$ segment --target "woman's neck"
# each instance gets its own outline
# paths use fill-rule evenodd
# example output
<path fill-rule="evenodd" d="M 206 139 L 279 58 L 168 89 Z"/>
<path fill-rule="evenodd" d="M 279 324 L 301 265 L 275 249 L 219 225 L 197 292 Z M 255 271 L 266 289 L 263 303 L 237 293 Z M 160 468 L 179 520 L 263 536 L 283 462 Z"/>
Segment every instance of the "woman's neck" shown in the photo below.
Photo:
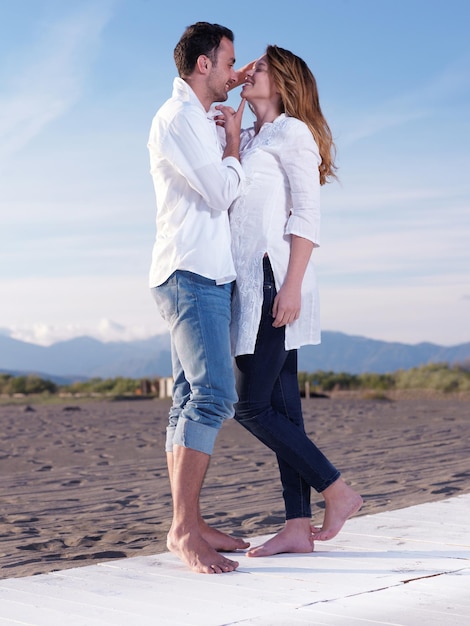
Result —
<path fill-rule="evenodd" d="M 278 107 L 275 107 L 269 103 L 264 102 L 261 104 L 252 103 L 252 107 L 256 116 L 256 120 L 254 125 L 255 129 L 255 133 L 257 134 L 265 123 L 271 123 L 279 116 L 281 112 Z"/>

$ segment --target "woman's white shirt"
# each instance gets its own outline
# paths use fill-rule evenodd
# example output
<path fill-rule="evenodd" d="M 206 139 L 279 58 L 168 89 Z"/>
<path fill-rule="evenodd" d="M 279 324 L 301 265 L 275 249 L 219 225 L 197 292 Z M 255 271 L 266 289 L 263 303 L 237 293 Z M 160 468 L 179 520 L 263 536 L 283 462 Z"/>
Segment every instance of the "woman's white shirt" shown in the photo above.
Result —
<path fill-rule="evenodd" d="M 307 125 L 295 118 L 282 114 L 271 123 L 265 123 L 257 135 L 253 128 L 242 131 L 241 146 L 241 161 L 245 176 L 242 194 L 232 205 L 229 213 L 232 239 L 232 250 L 237 276 L 232 308 L 232 349 L 235 356 L 254 353 L 256 338 L 260 321 L 263 296 L 263 257 L 267 252 L 272 266 L 277 292 L 283 284 L 289 263 L 291 234 L 308 239 L 319 247 L 320 215 L 320 187 L 318 167 L 321 161 L 317 145 Z M 298 348 L 302 345 L 320 343 L 320 326 L 318 290 L 313 261 L 311 257 L 302 284 L 300 317 L 294 322 L 286 326 L 285 339 L 286 350 Z"/>

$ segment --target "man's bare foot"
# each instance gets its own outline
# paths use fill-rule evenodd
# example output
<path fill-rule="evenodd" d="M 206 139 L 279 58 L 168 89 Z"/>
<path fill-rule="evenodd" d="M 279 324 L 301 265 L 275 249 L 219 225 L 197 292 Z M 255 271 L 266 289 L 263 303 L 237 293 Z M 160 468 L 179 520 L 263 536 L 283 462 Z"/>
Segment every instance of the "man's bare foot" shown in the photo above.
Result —
<path fill-rule="evenodd" d="M 232 552 L 245 549 L 249 547 L 250 543 L 245 541 L 244 538 L 234 537 L 210 526 L 201 519 L 199 522 L 199 528 L 202 538 L 213 548 L 217 551 L 226 552 Z"/>
<path fill-rule="evenodd" d="M 337 535 L 346 521 L 360 509 L 363 503 L 362 497 L 344 482 L 342 478 L 338 478 L 335 482 L 322 492 L 325 499 L 325 512 L 322 528 L 311 527 L 314 540 L 324 541 L 329 540 Z"/>
<path fill-rule="evenodd" d="M 312 552 L 314 548 L 310 522 L 309 518 L 299 518 L 295 519 L 287 520 L 284 529 L 261 545 L 252 549 L 247 552 L 247 556 L 252 557 L 261 557 L 284 553 L 308 553 Z"/>
<path fill-rule="evenodd" d="M 199 533 L 187 533 L 180 536 L 170 529 L 167 539 L 167 546 L 169 550 L 175 554 L 193 571 L 197 573 L 216 574 L 231 572 L 237 568 L 239 563 L 225 557 L 218 552 L 211 546 L 207 542 Z"/>

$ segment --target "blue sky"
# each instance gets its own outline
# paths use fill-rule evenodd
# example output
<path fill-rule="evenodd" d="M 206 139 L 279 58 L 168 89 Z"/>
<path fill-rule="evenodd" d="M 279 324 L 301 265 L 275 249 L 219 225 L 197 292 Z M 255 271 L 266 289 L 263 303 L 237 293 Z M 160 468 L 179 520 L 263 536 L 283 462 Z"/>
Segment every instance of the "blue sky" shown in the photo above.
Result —
<path fill-rule="evenodd" d="M 317 78 L 322 106 L 337 143 L 340 182 L 322 187 L 322 246 L 314 252 L 320 282 L 323 329 L 412 344 L 426 340 L 446 346 L 470 341 L 470 40 L 468 36 L 470 5 L 466 0 L 293 0 L 282 6 L 269 1 L 201 4 L 186 0 L 165 4 L 154 0 L 20 0 L 0 3 L 0 331 L 21 339 L 44 344 L 86 333 L 105 340 L 147 337 L 165 329 L 147 289 L 147 277 L 154 234 L 155 205 L 146 144 L 152 115 L 170 94 L 174 75 L 173 48 L 187 24 L 200 20 L 220 23 L 234 29 L 237 61 L 240 65 L 261 55 L 267 43 L 286 47 L 305 59 Z M 238 104 L 238 89 L 230 100 Z"/>

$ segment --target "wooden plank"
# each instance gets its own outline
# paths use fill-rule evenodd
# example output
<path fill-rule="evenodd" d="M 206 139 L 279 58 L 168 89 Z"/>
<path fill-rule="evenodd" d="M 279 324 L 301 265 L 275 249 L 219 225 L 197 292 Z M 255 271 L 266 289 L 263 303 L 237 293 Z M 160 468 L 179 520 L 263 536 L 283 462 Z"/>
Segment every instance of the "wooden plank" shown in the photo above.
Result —
<path fill-rule="evenodd" d="M 398 584 L 408 580 L 434 575 L 444 571 L 452 571 L 462 568 L 461 564 L 445 558 L 429 560 L 424 554 L 422 559 L 417 559 L 414 554 L 409 559 L 406 553 L 394 555 L 394 562 L 391 567 L 386 553 L 374 553 L 346 558 L 333 553 L 323 552 L 314 555 L 297 555 L 293 564 L 291 555 L 281 555 L 270 558 L 268 568 L 265 559 L 250 559 L 246 557 L 240 557 L 240 569 L 232 575 L 211 577 L 209 582 L 199 576 L 187 572 L 175 559 L 173 576 L 169 576 L 167 567 L 165 576 L 178 581 L 186 580 L 191 583 L 188 593 L 203 597 L 206 593 L 213 594 L 212 586 L 218 587 L 217 594 L 224 594 L 226 603 L 230 601 L 230 597 L 243 591 L 244 598 L 253 595 L 259 599 L 274 600 L 279 604 L 285 601 L 289 604 L 294 596 L 296 603 L 306 603 L 337 598 L 340 593 L 359 593 Z M 141 562 L 133 562 L 134 558 L 123 561 L 106 564 L 106 569 L 114 569 L 117 575 L 126 577 L 137 570 L 143 574 Z M 162 585 L 161 568 L 154 567 L 145 571 L 156 579 L 158 586 Z M 119 574 L 121 564 L 123 569 Z"/>
<path fill-rule="evenodd" d="M 421 623 L 427 626 L 461 626 L 468 623 L 468 596 L 470 569 L 465 574 L 447 575 L 382 590 L 378 592 L 340 599 L 326 603 L 317 603 L 313 605 L 300 607 L 296 611 L 287 612 L 279 611 L 243 622 L 243 626 L 293 626 L 305 624 L 320 626 L 362 626 L 368 625 L 399 626 L 415 626 Z"/>
<path fill-rule="evenodd" d="M 192 573 L 171 553 L 145 557 L 136 557 L 32 577 L 0 581 L 0 626 L 110 626 L 171 626 L 217 626 L 233 624 L 260 626 L 311 625 L 337 626 L 375 624 L 413 626 L 421 622 L 429 626 L 461 624 L 470 611 L 470 543 L 466 534 L 470 496 L 460 497 L 451 500 L 350 520 L 345 530 L 331 542 L 318 544 L 316 553 L 304 555 L 279 555 L 262 559 L 250 559 L 242 553 L 236 557 L 240 562 L 239 571 L 219 576 L 206 576 Z M 435 531 L 451 512 L 454 520 L 446 532 Z M 265 540 L 266 536 L 255 539 L 258 544 Z"/>
<path fill-rule="evenodd" d="M 340 626 L 365 622 L 395 624 L 402 626 L 415 626 L 421 623 L 427 626 L 461 626 L 469 620 L 468 602 L 465 598 L 468 594 L 470 579 L 470 569 L 464 573 L 444 575 L 412 582 L 408 584 L 383 590 L 379 593 L 362 595 L 338 600 L 325 604 L 299 608 L 299 613 L 308 615 L 312 623 L 322 620 L 329 625 Z M 325 622 L 326 616 L 331 620 Z"/>
<path fill-rule="evenodd" d="M 125 572 L 103 568 L 92 571 L 88 568 L 81 568 L 74 577 L 68 569 L 65 576 L 55 575 L 36 577 L 28 583 L 28 593 L 18 590 L 17 579 L 4 582 L 0 589 L 0 604 L 4 593 L 8 588 L 9 596 L 32 606 L 37 602 L 47 608 L 53 608 L 66 614 L 90 614 L 98 617 L 106 624 L 128 624 L 154 625 L 156 616 L 161 624 L 165 619 L 174 624 L 221 624 L 228 614 L 237 621 L 249 618 L 254 614 L 270 611 L 275 597 L 271 592 L 266 600 L 259 591 L 241 597 L 239 593 L 231 594 L 219 582 L 222 577 L 196 575 L 187 583 L 165 577 L 149 577 L 142 574 Z M 181 594 L 185 597 L 182 602 L 178 599 Z"/>
<path fill-rule="evenodd" d="M 0 593 L 0 624 L 7 626 L 13 625 L 30 626 L 85 626 L 104 626 L 109 625 L 118 626 L 135 626 L 135 622 L 130 621 L 121 621 L 121 616 L 114 615 L 113 619 L 105 620 L 94 607 L 81 606 L 77 612 L 68 602 L 65 611 L 63 604 L 51 602 L 46 598 L 34 597 L 26 593 L 18 593 L 11 597 L 7 597 L 11 594 Z"/>

